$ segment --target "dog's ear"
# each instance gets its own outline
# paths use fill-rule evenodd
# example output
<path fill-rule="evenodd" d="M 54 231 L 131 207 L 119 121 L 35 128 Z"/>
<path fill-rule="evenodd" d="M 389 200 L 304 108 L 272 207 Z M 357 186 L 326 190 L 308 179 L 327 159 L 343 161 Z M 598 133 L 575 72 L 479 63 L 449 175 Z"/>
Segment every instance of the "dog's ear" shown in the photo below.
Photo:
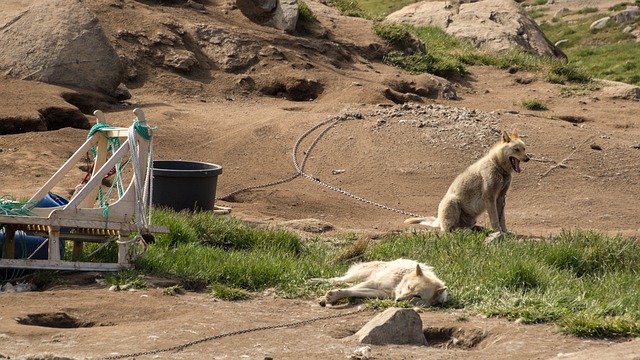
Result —
<path fill-rule="evenodd" d="M 512 140 L 516 140 L 519 139 L 519 136 L 516 130 L 514 128 L 511 135 L 512 136 L 510 136 Z"/>
<path fill-rule="evenodd" d="M 438 297 L 441 294 L 446 290 L 448 289 L 446 288 L 448 287 L 445 286 L 441 287 L 437 289 L 436 290 L 434 294 L 434 297 Z"/>
<path fill-rule="evenodd" d="M 507 132 L 508 131 L 502 130 L 502 139 L 501 139 L 503 143 L 507 143 L 511 141 L 511 138 Z"/>
<path fill-rule="evenodd" d="M 423 276 L 423 273 L 421 268 L 419 264 L 417 264 L 416 267 L 416 276 Z"/>

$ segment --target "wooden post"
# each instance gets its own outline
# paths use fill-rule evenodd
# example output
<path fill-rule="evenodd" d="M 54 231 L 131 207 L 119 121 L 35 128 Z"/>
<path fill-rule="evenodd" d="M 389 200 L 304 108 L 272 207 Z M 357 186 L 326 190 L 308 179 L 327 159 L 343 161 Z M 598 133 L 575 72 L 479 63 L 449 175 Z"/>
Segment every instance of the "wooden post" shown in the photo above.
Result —
<path fill-rule="evenodd" d="M 108 154 L 109 139 L 97 133 L 93 136 L 97 136 L 97 142 L 95 146 L 96 152 L 94 161 L 92 177 L 95 176 L 100 169 L 105 164 Z M 98 197 L 99 191 L 102 185 L 99 182 L 98 186 L 94 187 L 86 198 L 80 203 L 79 208 L 90 208 L 94 207 Z M 106 124 L 104 113 L 99 110 L 94 111 L 98 124 Z"/>
<path fill-rule="evenodd" d="M 84 242 L 82 241 L 74 240 L 73 243 L 72 256 L 72 260 L 75 261 L 79 261 L 82 257 L 84 250 Z"/>
<path fill-rule="evenodd" d="M 5 225 L 5 233 L 3 253 L 3 258 L 10 259 L 15 259 L 15 237 L 16 227 L 9 225 Z"/>
<path fill-rule="evenodd" d="M 60 226 L 49 226 L 49 260 L 57 261 L 61 260 L 60 251 L 60 238 L 59 240 L 60 232 Z"/>
<path fill-rule="evenodd" d="M 130 232 L 120 231 L 119 235 L 118 252 L 118 264 L 124 268 L 129 266 L 129 250 L 130 246 L 129 242 L 130 238 Z"/>

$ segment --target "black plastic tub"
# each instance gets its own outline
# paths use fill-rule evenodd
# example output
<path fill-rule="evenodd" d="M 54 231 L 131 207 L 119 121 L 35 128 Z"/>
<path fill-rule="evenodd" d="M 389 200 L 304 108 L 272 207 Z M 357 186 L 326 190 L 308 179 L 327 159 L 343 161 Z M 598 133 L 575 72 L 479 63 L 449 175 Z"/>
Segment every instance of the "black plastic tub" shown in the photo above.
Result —
<path fill-rule="evenodd" d="M 157 160 L 153 162 L 153 202 L 154 206 L 171 208 L 176 211 L 187 210 L 213 210 L 216 195 L 217 179 L 222 172 L 222 167 L 215 164 L 200 162 L 177 160 Z"/>

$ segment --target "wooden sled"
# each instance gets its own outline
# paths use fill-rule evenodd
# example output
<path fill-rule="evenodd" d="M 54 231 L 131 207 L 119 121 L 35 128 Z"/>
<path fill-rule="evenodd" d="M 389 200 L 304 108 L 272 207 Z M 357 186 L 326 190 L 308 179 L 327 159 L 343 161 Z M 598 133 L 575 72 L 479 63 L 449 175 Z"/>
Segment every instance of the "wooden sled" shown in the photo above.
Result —
<path fill-rule="evenodd" d="M 151 154 L 152 130 L 147 124 L 143 112 L 139 109 L 134 109 L 136 119 L 130 128 L 106 127 L 93 133 L 85 142 L 40 189 L 32 196 L 23 209 L 35 215 L 0 215 L 0 226 L 6 230 L 0 268 L 43 269 L 97 271 L 115 271 L 130 267 L 132 244 L 137 241 L 145 245 L 143 237 L 153 233 L 168 233 L 168 227 L 149 225 L 146 220 L 150 195 L 151 181 L 149 175 L 152 162 Z M 93 146 L 95 150 L 93 172 L 84 186 L 74 194 L 66 205 L 26 209 L 29 204 L 37 204 L 62 180 L 65 175 L 84 159 Z M 124 160 L 133 163 L 132 178 L 129 184 L 112 204 L 101 205 L 97 204 L 103 180 L 112 169 L 119 169 Z M 43 244 L 48 244 L 48 259 L 15 259 L 15 230 L 22 230 L 30 234 L 41 235 L 47 238 Z M 83 242 L 107 243 L 115 240 L 118 244 L 118 263 L 92 262 L 78 261 L 83 254 Z M 70 240 L 73 244 L 71 260 L 62 259 L 60 252 L 60 241 Z M 109 138 L 120 140 L 121 145 L 109 153 Z M 100 124 L 106 124 L 103 113 L 99 110 L 94 112 Z"/>

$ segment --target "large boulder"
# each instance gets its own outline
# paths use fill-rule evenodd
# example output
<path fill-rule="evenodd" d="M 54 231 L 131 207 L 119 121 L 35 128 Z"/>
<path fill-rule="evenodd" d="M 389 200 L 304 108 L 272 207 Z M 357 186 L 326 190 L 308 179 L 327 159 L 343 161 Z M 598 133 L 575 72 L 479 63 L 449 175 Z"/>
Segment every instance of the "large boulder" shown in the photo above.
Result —
<path fill-rule="evenodd" d="M 13 0 L 7 0 L 3 5 L 4 14 L 0 18 L 0 69 L 4 74 L 15 78 L 40 81 L 48 83 L 82 88 L 108 94 L 112 93 L 122 81 L 123 72 L 117 53 L 111 45 L 96 17 L 78 0 L 53 0 L 28 2 Z"/>
<path fill-rule="evenodd" d="M 258 62 L 262 47 L 259 43 L 251 39 L 241 36 L 236 32 L 218 26 L 207 24 L 194 24 L 187 27 L 185 30 L 196 42 L 202 52 L 214 63 L 222 70 L 226 72 L 238 72 L 243 71 Z"/>
<path fill-rule="evenodd" d="M 261 24 L 273 27 L 292 34 L 295 31 L 299 15 L 299 6 L 296 0 L 236 0 L 236 5 L 244 15 L 252 21 Z"/>
<path fill-rule="evenodd" d="M 377 345 L 391 344 L 410 345 L 427 345 L 427 341 L 423 333 L 422 326 L 422 321 L 418 313 L 414 309 L 398 308 L 389 308 L 364 325 L 357 333 L 353 335 L 357 340 L 363 343 Z"/>
<path fill-rule="evenodd" d="M 433 26 L 440 27 L 453 36 L 469 41 L 479 48 L 495 52 L 503 52 L 510 49 L 519 48 L 531 53 L 541 56 L 552 56 L 566 60 L 566 55 L 557 47 L 547 39 L 537 24 L 520 5 L 512 0 L 486 0 L 470 3 L 462 3 L 457 6 L 452 6 L 449 1 L 417 2 L 387 16 L 386 21 L 411 24 L 417 26 Z"/>
<path fill-rule="evenodd" d="M 617 13 L 613 16 L 614 21 L 618 23 L 623 23 L 629 21 L 634 20 L 639 17 L 640 17 L 640 7 L 636 6 L 627 6 L 627 8 Z"/>

